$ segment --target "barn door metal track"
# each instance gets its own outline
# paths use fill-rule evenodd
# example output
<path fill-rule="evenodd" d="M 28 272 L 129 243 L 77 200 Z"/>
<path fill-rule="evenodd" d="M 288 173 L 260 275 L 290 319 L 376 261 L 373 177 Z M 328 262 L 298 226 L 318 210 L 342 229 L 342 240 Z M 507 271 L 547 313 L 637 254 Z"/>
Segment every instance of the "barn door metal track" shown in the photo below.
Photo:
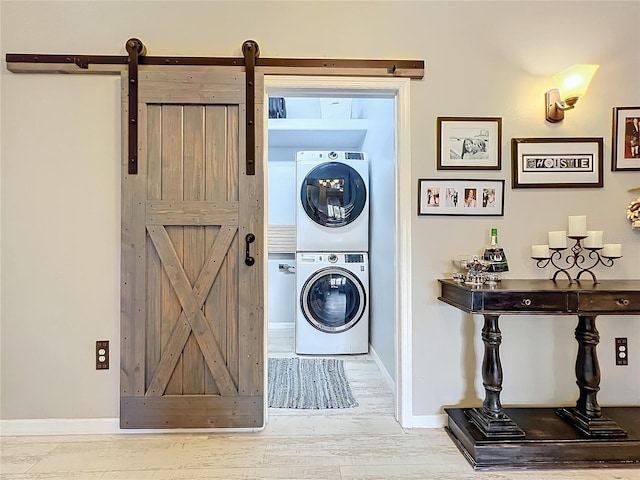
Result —
<path fill-rule="evenodd" d="M 124 68 L 128 67 L 129 90 L 128 107 L 129 111 L 128 134 L 128 173 L 134 175 L 138 173 L 138 66 L 144 65 L 187 66 L 243 66 L 246 72 L 246 175 L 255 175 L 256 153 L 255 128 L 255 68 L 263 68 L 265 73 L 288 74 L 287 69 L 306 69 L 311 74 L 337 75 L 347 71 L 349 75 L 406 77 L 420 80 L 424 75 L 424 60 L 375 60 L 319 59 L 259 58 L 259 45 L 251 39 L 244 42 L 242 48 L 244 58 L 214 57 L 146 57 L 146 47 L 138 38 L 130 38 L 125 45 L 128 56 L 101 55 L 15 54 L 6 54 L 7 69 L 15 73 L 77 73 L 120 74 Z M 116 68 L 108 68 L 109 64 Z"/>

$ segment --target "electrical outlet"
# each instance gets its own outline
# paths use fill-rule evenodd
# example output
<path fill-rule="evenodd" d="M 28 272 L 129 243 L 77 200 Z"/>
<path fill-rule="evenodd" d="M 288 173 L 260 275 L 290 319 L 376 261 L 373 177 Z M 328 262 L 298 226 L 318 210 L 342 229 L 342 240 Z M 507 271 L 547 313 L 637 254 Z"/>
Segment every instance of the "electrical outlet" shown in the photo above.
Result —
<path fill-rule="evenodd" d="M 616 356 L 616 365 L 628 365 L 628 341 L 626 337 L 622 338 L 615 338 Z"/>
<path fill-rule="evenodd" d="M 96 341 L 96 370 L 109 369 L 109 340 L 104 340 L 102 341 Z"/>

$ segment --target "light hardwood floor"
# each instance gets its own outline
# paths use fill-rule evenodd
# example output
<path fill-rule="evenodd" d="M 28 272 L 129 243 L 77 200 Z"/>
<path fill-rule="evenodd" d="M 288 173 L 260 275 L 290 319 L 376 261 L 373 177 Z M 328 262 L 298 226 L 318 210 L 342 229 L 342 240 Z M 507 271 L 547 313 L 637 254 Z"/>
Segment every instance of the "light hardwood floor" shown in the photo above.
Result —
<path fill-rule="evenodd" d="M 4 480 L 211 480 L 215 479 L 238 480 L 298 479 L 337 480 L 411 479 L 420 480 L 566 480 L 640 480 L 640 469 L 606 469 L 474 472 L 442 429 L 402 429 L 394 418 L 393 395 L 370 355 L 344 356 L 346 371 L 359 406 L 353 409 L 331 410 L 302 410 L 270 409 L 268 426 L 260 433 L 215 434 L 201 433 L 89 435 L 19 437 L 0 437 L 1 458 L 0 477 Z M 270 335 L 269 355 L 274 356 L 291 356 L 293 341 L 290 335 Z"/>

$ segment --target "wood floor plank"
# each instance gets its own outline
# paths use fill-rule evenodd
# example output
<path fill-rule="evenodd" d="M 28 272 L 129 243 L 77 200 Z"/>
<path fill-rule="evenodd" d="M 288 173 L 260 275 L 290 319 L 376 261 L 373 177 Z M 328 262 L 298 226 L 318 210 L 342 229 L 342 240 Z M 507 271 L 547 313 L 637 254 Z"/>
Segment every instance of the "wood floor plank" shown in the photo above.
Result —
<path fill-rule="evenodd" d="M 191 480 L 195 479 L 202 480 L 289 480 L 294 479 L 298 480 L 315 479 L 341 479 L 340 469 L 336 467 L 311 467 L 289 468 L 273 468 L 267 467 L 257 468 L 245 467 L 243 468 L 229 468 L 191 469 L 179 471 L 170 470 L 147 472 L 132 471 L 124 472 L 107 472 L 101 480 Z"/>

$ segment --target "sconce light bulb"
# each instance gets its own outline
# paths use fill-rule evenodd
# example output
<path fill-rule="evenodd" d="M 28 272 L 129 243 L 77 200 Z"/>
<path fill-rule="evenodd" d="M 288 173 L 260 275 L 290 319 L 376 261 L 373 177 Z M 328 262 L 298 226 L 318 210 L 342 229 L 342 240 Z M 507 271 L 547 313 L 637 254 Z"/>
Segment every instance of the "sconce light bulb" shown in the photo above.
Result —
<path fill-rule="evenodd" d="M 599 65 L 574 65 L 552 77 L 559 88 L 550 90 L 545 94 L 546 110 L 546 120 L 553 123 L 559 122 L 564 119 L 564 111 L 573 109 L 579 98 L 585 95 L 587 89 Z"/>
<path fill-rule="evenodd" d="M 566 102 L 568 98 L 584 96 L 589 85 L 595 73 L 600 65 L 574 65 L 552 77 L 557 85 L 563 99 Z"/>

